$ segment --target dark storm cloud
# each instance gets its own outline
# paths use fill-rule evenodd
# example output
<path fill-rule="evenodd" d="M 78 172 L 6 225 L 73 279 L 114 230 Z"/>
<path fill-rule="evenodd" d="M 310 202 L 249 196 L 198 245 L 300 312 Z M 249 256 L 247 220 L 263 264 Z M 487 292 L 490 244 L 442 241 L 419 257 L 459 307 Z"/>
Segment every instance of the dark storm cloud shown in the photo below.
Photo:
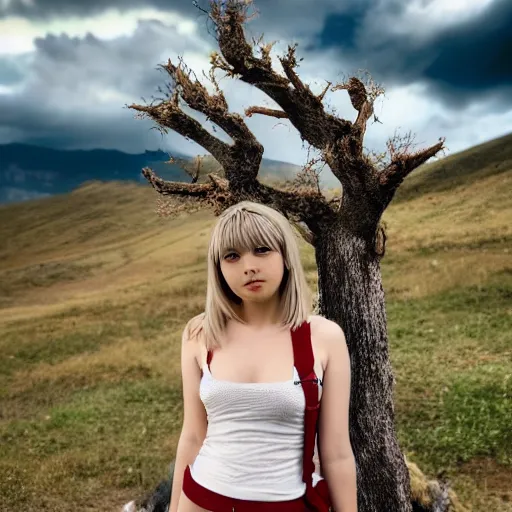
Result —
<path fill-rule="evenodd" d="M 89 16 L 101 13 L 110 8 L 115 8 L 121 10 L 144 7 L 153 7 L 160 8 L 165 10 L 170 8 L 174 10 L 180 8 L 190 7 L 192 4 L 186 0 L 144 0 L 144 2 L 137 0 L 68 0 L 35 0 L 29 3 L 22 0 L 8 0 L 6 4 L 0 8 L 0 16 L 16 15 L 32 19 L 47 19 L 56 17 L 79 16 Z"/>
<path fill-rule="evenodd" d="M 446 82 L 459 89 L 476 90 L 487 89 L 497 86 L 512 85 L 512 3 L 508 0 L 497 2 L 480 18 L 469 23 L 457 26 L 439 35 L 427 51 L 432 54 L 436 48 L 434 61 L 425 69 L 425 75 L 428 79 Z"/>
<path fill-rule="evenodd" d="M 208 24 L 206 14 L 195 6 L 192 0 L 33 0 L 29 3 L 19 0 L 10 0 L 7 4 L 0 8 L 0 17 L 16 15 L 35 20 L 45 20 L 70 16 L 84 17 L 101 14 L 109 9 L 116 9 L 120 11 L 126 11 L 134 9 L 153 8 L 165 11 L 178 13 L 186 17 L 197 21 L 202 32 L 213 34 L 212 27 Z M 339 6 L 339 0 L 324 0 L 317 2 L 310 0 L 255 0 L 253 13 L 255 9 L 259 13 L 246 27 L 251 35 L 258 36 L 263 32 L 270 35 L 299 38 L 304 34 L 308 34 L 312 31 L 320 30 L 326 12 L 339 12 L 351 8 L 352 4 L 365 3 L 372 0 L 346 0 Z M 196 0 L 199 7 L 208 11 L 209 5 L 209 0 Z"/>
<path fill-rule="evenodd" d="M 32 19 L 48 19 L 57 17 L 76 16 L 89 16 L 100 14 L 109 9 L 114 8 L 121 11 L 151 7 L 165 11 L 177 11 L 189 17 L 200 16 L 205 17 L 204 13 L 194 6 L 193 0 L 73 0 L 35 0 L 29 4 L 21 0 L 12 0 L 5 6 L 0 8 L 0 16 L 16 15 Z M 281 0 L 279 8 L 273 0 L 256 0 L 255 7 L 266 16 L 272 10 L 273 14 L 283 12 L 293 16 L 297 10 L 292 8 L 293 4 L 300 4 L 303 8 L 312 3 L 308 0 Z M 198 0 L 197 3 L 200 8 L 207 10 L 209 5 L 209 0 Z M 327 4 L 333 4 L 330 0 Z"/>
<path fill-rule="evenodd" d="M 21 0 L 9 0 L 0 7 L 0 16 L 17 15 L 32 19 L 42 19 L 54 17 L 75 16 L 88 16 L 100 13 L 111 8 L 126 10 L 145 7 L 151 7 L 168 11 L 180 11 L 188 15 L 201 12 L 194 5 L 194 0 L 65 0 L 35 0 L 28 2 Z M 257 10 L 263 13 L 269 12 L 286 13 L 290 16 L 303 13 L 307 6 L 312 4 L 311 0 L 281 0 L 277 2 L 273 0 L 255 0 L 254 5 Z M 332 7 L 338 3 L 334 0 L 328 0 L 319 5 L 316 3 L 315 10 L 321 9 L 321 4 Z M 209 5 L 209 0 L 196 0 L 201 9 L 207 9 Z M 354 0 L 348 0 L 345 4 L 358 3 Z M 367 0 L 360 0 L 361 3 Z M 299 13 L 296 12 L 299 6 Z"/>
<path fill-rule="evenodd" d="M 373 15 L 369 8 L 345 14 L 334 14 L 327 16 L 323 28 L 311 49 L 340 47 L 340 54 L 355 64 L 370 70 L 373 75 L 389 83 L 427 82 L 431 87 L 433 93 L 460 107 L 473 99 L 491 93 L 506 96 L 512 87 L 512 2 L 508 0 L 496 0 L 477 16 L 435 31 L 429 36 L 416 37 L 414 30 L 399 35 L 392 33 L 386 23 L 380 24 L 375 19 L 370 25 L 367 20 Z M 388 10 L 386 19 L 393 19 Z M 398 9 L 397 3 L 388 5 Z M 397 9 L 397 23 L 401 19 Z"/>
<path fill-rule="evenodd" d="M 156 66 L 164 60 L 159 56 L 163 48 L 173 47 L 181 54 L 187 49 L 201 51 L 202 47 L 198 41 L 180 34 L 175 27 L 166 26 L 159 21 L 140 21 L 134 34 L 129 37 L 121 37 L 111 41 L 103 41 L 90 34 L 83 38 L 51 35 L 35 39 L 35 54 L 24 87 L 14 94 L 0 94 L 0 133 L 4 142 L 15 140 L 63 148 L 88 147 L 114 147 L 130 152 L 141 152 L 146 147 L 153 149 L 166 146 L 165 141 L 183 146 L 183 141 L 176 133 L 164 138 L 155 130 L 150 129 L 155 125 L 150 121 L 134 119 L 135 112 L 125 108 L 125 104 L 136 103 L 143 104 L 159 94 L 158 87 L 163 85 L 169 77 Z M 17 77 L 5 64 L 4 77 L 13 80 Z M 2 73 L 2 63 L 7 61 L 0 61 L 0 84 Z"/>
<path fill-rule="evenodd" d="M 392 24 L 401 22 L 406 0 L 352 0 L 341 2 L 334 0 L 313 1 L 309 0 L 255 0 L 254 6 L 260 14 L 247 27 L 250 36 L 256 36 L 263 32 L 270 37 L 315 41 L 305 48 L 318 51 L 324 48 L 340 47 L 340 59 L 354 68 L 364 68 L 389 85 L 399 83 L 427 82 L 433 88 L 432 92 L 459 106 L 483 94 L 490 92 L 504 93 L 512 84 L 512 0 L 496 0 L 476 17 L 442 29 L 432 28 L 431 33 L 417 38 L 413 27 L 408 31 L 395 31 Z M 181 13 L 188 18 L 195 19 L 203 33 L 207 31 L 207 17 L 188 0 L 34 0 L 30 2 L 11 0 L 0 11 L 0 15 L 16 14 L 29 18 L 41 19 L 71 15 L 84 16 L 99 14 L 110 8 L 125 10 L 148 7 Z M 207 8 L 210 0 L 197 0 L 200 6 Z"/>
<path fill-rule="evenodd" d="M 158 149 L 160 141 L 155 134 L 149 132 L 151 124 L 147 122 L 133 120 L 133 115 L 121 109 L 117 112 L 110 111 L 109 116 L 87 111 L 81 112 L 77 118 L 77 112 L 60 112 L 51 106 L 39 101 L 27 101 L 27 98 L 5 98 L 0 95 L 0 109 L 2 116 L 0 127 L 5 139 L 1 143 L 12 141 L 21 141 L 25 143 L 64 149 L 82 148 L 86 149 L 99 148 L 116 148 L 129 152 L 143 152 L 145 148 Z"/>

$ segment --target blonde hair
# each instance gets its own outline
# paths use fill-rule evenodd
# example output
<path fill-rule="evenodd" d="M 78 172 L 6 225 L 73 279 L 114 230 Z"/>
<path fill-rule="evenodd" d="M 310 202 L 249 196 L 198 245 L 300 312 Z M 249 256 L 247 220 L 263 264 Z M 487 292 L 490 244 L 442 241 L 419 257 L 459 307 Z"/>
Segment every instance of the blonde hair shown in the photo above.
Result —
<path fill-rule="evenodd" d="M 190 338 L 202 339 L 208 350 L 219 346 L 221 337 L 229 319 L 235 319 L 244 323 L 234 310 L 233 304 L 240 304 L 241 300 L 230 289 L 223 277 L 220 267 L 220 261 L 227 248 L 236 248 L 242 250 L 252 250 L 262 244 L 281 253 L 285 266 L 283 278 L 279 290 L 281 298 L 282 314 L 281 325 L 296 328 L 309 317 L 312 307 L 312 294 L 305 277 L 296 236 L 289 222 L 281 213 L 270 207 L 250 201 L 242 201 L 226 209 L 220 216 L 212 231 L 208 251 L 208 273 L 205 311 L 187 323 L 187 332 Z"/>

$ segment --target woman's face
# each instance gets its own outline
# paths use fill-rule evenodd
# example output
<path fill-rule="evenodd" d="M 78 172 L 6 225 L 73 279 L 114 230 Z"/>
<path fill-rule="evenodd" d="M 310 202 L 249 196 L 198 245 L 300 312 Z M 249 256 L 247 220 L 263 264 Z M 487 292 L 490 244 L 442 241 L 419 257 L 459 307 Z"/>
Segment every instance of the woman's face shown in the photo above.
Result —
<path fill-rule="evenodd" d="M 268 300 L 278 292 L 284 273 L 284 261 L 282 255 L 266 246 L 260 245 L 249 251 L 238 251 L 234 249 L 228 249 L 222 256 L 220 262 L 221 271 L 228 285 L 233 292 L 244 301 L 253 301 L 262 302 Z M 257 281 L 252 284 L 246 284 L 250 281 Z"/>

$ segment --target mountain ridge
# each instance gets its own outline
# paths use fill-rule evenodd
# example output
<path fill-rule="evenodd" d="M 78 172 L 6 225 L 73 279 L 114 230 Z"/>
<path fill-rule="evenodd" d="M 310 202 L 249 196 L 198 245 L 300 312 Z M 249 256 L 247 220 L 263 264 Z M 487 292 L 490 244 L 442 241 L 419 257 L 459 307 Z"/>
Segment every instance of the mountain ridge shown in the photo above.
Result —
<path fill-rule="evenodd" d="M 190 177 L 178 163 L 166 163 L 169 159 L 169 153 L 161 150 L 133 154 L 114 149 L 68 149 L 64 150 L 22 143 L 0 144 L 0 204 L 6 204 L 71 192 L 87 181 L 127 181 L 139 183 L 147 183 L 141 172 L 143 167 L 150 166 L 163 179 L 175 181 L 190 181 Z M 260 173 L 265 176 L 276 174 L 286 178 L 293 176 L 301 167 L 291 163 L 263 158 Z M 193 158 L 176 151 L 172 151 L 173 158 L 191 162 Z"/>

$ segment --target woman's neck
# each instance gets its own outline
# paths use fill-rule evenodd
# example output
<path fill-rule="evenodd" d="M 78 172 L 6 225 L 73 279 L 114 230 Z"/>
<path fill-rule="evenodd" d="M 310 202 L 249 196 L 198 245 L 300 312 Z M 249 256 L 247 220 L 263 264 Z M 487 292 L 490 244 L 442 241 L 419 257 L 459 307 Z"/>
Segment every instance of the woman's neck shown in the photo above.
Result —
<path fill-rule="evenodd" d="M 249 326 L 255 328 L 275 327 L 281 324 L 282 316 L 282 312 L 279 299 L 274 301 L 262 303 L 251 302 L 240 305 L 236 310 L 239 317 Z"/>

